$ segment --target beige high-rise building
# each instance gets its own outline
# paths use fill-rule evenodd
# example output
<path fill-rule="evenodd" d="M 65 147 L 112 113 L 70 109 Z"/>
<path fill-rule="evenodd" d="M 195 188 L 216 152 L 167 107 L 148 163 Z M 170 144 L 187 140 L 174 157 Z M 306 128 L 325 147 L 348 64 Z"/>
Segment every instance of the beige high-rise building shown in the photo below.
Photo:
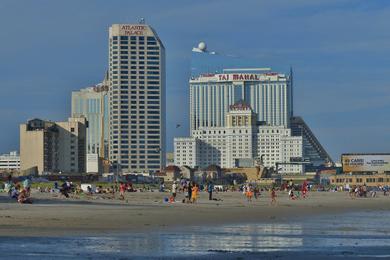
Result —
<path fill-rule="evenodd" d="M 27 173 L 33 173 L 38 172 L 39 174 L 48 173 L 55 173 L 59 172 L 66 173 L 81 173 L 85 172 L 86 151 L 85 147 L 86 139 L 86 118 L 70 118 L 65 122 L 55 122 L 38 119 L 29 120 L 26 124 L 20 124 L 20 149 L 21 171 Z"/>
<path fill-rule="evenodd" d="M 113 24 L 109 30 L 109 120 L 110 124 L 109 135 L 109 159 L 113 166 L 123 172 L 154 172 L 165 166 L 165 49 L 163 44 L 153 28 L 142 21 L 138 24 Z"/>

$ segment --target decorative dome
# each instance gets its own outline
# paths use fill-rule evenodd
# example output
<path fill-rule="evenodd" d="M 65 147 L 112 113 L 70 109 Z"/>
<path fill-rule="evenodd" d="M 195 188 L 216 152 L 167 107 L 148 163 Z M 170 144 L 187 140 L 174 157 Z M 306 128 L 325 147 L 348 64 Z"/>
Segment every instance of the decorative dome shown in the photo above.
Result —
<path fill-rule="evenodd" d="M 206 43 L 202 41 L 202 43 L 201 41 L 198 45 L 198 49 L 202 51 L 202 52 L 206 51 L 207 47 Z"/>

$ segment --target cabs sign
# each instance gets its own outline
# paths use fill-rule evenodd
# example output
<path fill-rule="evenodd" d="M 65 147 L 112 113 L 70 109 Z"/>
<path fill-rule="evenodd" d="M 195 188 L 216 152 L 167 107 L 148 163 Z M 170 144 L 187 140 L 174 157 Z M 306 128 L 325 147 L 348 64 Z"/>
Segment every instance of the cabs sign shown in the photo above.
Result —
<path fill-rule="evenodd" d="M 343 154 L 341 159 L 343 168 L 343 172 L 377 172 L 379 173 L 390 172 L 390 154 Z"/>

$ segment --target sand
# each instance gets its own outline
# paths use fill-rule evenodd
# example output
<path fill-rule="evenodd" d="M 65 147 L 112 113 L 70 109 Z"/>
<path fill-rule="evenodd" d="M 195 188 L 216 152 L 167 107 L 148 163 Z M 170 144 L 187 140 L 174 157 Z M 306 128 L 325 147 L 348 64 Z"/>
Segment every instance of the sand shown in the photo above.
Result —
<path fill-rule="evenodd" d="M 125 201 L 104 199 L 97 195 L 90 197 L 84 196 L 78 199 L 67 199 L 56 197 L 52 194 L 33 192 L 32 196 L 35 202 L 31 205 L 21 205 L 10 199 L 4 193 L 0 194 L 0 236 L 61 236 L 98 235 L 135 232 L 146 232 L 152 230 L 171 230 L 178 229 L 182 230 L 189 226 L 199 226 L 244 223 L 287 222 L 295 219 L 327 214 L 332 218 L 341 213 L 377 210 L 390 210 L 390 197 L 362 198 L 350 199 L 347 192 L 310 192 L 309 198 L 293 201 L 289 200 L 287 194 L 283 192 L 278 193 L 278 205 L 270 205 L 269 193 L 265 193 L 258 199 L 248 203 L 242 194 L 237 192 L 216 193 L 215 197 L 223 201 L 208 201 L 208 193 L 201 193 L 197 204 L 170 203 L 163 203 L 163 198 L 169 196 L 169 193 L 147 192 L 127 193 Z M 178 194 L 179 201 L 184 198 L 184 194 Z"/>

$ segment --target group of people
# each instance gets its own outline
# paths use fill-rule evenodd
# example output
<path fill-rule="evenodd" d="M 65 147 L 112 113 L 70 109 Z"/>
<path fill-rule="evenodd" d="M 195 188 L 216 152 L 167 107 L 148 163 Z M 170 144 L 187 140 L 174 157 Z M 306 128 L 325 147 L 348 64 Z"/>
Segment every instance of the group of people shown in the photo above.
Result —
<path fill-rule="evenodd" d="M 252 198 L 258 199 L 261 195 L 261 191 L 263 191 L 263 189 L 260 190 L 257 186 L 250 184 L 252 183 L 247 183 L 242 187 L 242 191 L 245 196 L 247 200 L 247 202 L 252 202 Z M 277 199 L 276 191 L 275 187 L 272 187 L 270 190 L 271 205 L 275 205 L 277 204 L 276 197 Z"/>
<path fill-rule="evenodd" d="M 363 197 L 367 197 L 368 192 L 367 187 L 366 185 L 357 186 L 349 188 L 349 194 L 351 198 Z M 375 193 L 371 193 L 373 194 L 375 194 L 371 196 L 374 197 L 376 196 L 376 191 Z"/>
<path fill-rule="evenodd" d="M 307 181 L 304 181 L 302 185 L 300 186 L 296 186 L 290 179 L 290 181 L 286 187 L 288 190 L 288 195 L 290 200 L 296 200 L 302 198 L 304 199 L 307 198 L 309 189 L 309 185 Z"/>
<path fill-rule="evenodd" d="M 23 204 L 30 204 L 32 203 L 31 194 L 31 180 L 29 177 L 25 179 L 22 183 L 22 184 L 18 181 L 16 180 L 14 181 L 11 175 L 9 175 L 4 185 L 4 189 L 8 194 L 10 198 L 15 199 L 20 203 Z"/>
<path fill-rule="evenodd" d="M 208 185 L 204 186 L 201 186 L 198 184 L 194 182 L 190 181 L 181 181 L 180 184 L 176 181 L 175 180 L 172 184 L 171 191 L 171 197 L 169 198 L 169 202 L 175 202 L 177 197 L 178 192 L 181 192 L 185 194 L 185 198 L 181 201 L 184 203 L 196 203 L 198 199 L 199 193 L 201 190 L 205 190 L 208 192 L 209 196 L 209 200 L 213 200 L 214 198 L 213 197 L 214 185 L 211 181 L 206 184 Z"/>
<path fill-rule="evenodd" d="M 178 191 L 182 191 L 185 195 L 185 198 L 181 201 L 184 203 L 195 203 L 197 202 L 200 189 L 199 185 L 197 183 L 191 182 L 182 183 L 181 187 L 180 188 L 177 182 L 178 181 L 174 181 L 172 185 L 172 187 L 171 191 L 172 195 L 170 201 L 175 203 Z"/>

